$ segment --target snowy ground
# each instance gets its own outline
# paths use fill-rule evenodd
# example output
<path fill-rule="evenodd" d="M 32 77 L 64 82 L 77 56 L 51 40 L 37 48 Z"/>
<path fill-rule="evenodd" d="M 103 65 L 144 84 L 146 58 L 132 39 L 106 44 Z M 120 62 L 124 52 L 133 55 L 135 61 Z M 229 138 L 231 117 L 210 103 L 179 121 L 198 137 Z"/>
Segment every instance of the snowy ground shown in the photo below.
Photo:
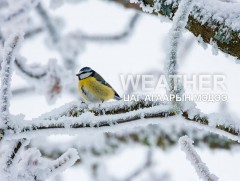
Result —
<path fill-rule="evenodd" d="M 171 23 L 161 21 L 159 17 L 143 14 L 133 34 L 129 39 L 115 43 L 90 43 L 86 45 L 84 53 L 78 58 L 79 65 L 78 69 L 83 66 L 90 66 L 102 75 L 117 91 L 121 95 L 123 94 L 119 74 L 140 73 L 148 71 L 161 71 L 163 68 L 163 63 L 165 56 L 165 48 L 166 40 Z M 205 50 L 198 44 L 196 39 L 190 33 L 186 32 L 180 48 L 180 72 L 187 74 L 196 73 L 226 74 L 227 78 L 228 109 L 235 114 L 240 116 L 239 108 L 240 98 L 239 94 L 240 86 L 237 82 L 239 74 L 240 65 L 235 63 L 235 60 L 231 57 L 227 57 L 221 53 L 216 56 L 212 55 L 211 47 Z M 113 34 L 121 32 L 134 12 L 131 10 L 127 10 L 120 6 L 113 3 L 93 0 L 88 0 L 76 6 L 70 5 L 65 5 L 51 13 L 57 16 L 64 17 L 65 21 L 65 32 L 79 29 L 92 34 Z M 199 179 L 190 163 L 185 158 L 185 154 L 177 147 L 168 151 L 158 150 L 155 154 L 156 168 L 161 172 L 169 172 L 173 181 L 194 181 Z M 219 177 L 221 181 L 236 180 L 240 177 L 240 172 L 238 172 L 238 167 L 240 160 L 240 154 L 235 151 L 228 152 L 221 150 L 210 151 L 206 148 L 197 150 L 204 162 L 208 165 L 210 170 Z M 25 114 L 27 118 L 37 117 L 39 115 L 63 104 L 74 100 L 71 96 L 63 94 L 56 104 L 50 106 L 46 102 L 44 97 L 36 94 L 31 94 L 24 97 L 13 97 L 10 108 L 12 114 Z M 130 173 L 143 159 L 146 149 L 140 146 L 136 146 L 132 148 L 123 149 L 120 153 L 113 157 L 108 158 L 107 165 L 109 173 L 121 178 Z M 50 52 L 41 44 L 44 40 L 42 35 L 32 41 L 26 42 L 21 50 L 21 54 L 28 58 L 29 64 L 32 60 L 44 64 L 50 58 L 59 58 L 57 53 Z M 62 174 L 65 180 L 78 181 L 85 181 L 89 180 L 86 169 L 78 166 L 68 170 Z M 198 103 L 198 107 L 206 113 L 210 113 L 214 111 L 221 111 L 219 108 L 219 103 Z M 13 82 L 13 88 L 20 87 L 27 83 L 16 75 L 14 75 Z M 191 39 L 194 39 L 192 44 L 186 49 L 181 50 Z M 53 140 L 64 139 L 59 137 L 53 137 Z M 135 180 L 145 180 L 144 176 Z"/>

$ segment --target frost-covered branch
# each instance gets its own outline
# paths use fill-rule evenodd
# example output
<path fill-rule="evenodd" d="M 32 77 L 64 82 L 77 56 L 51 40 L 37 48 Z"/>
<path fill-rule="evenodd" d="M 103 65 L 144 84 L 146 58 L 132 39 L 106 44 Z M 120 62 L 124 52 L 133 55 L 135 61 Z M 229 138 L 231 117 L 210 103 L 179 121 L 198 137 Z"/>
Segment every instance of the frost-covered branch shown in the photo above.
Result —
<path fill-rule="evenodd" d="M 2 154 L 0 155 L 1 175 L 1 179 L 5 181 L 26 181 L 45 180 L 49 177 L 64 170 L 69 167 L 73 165 L 79 158 L 77 153 L 75 149 L 70 149 L 56 160 L 52 161 L 46 161 L 46 159 L 42 158 L 40 152 L 35 149 L 29 149 L 25 152 L 24 147 L 28 144 L 28 140 L 24 139 L 7 140 L 6 137 L 8 135 L 13 135 L 18 131 L 19 127 L 24 121 L 19 117 L 15 117 L 9 114 L 9 107 L 10 87 L 12 71 L 16 52 L 23 37 L 21 34 L 11 35 L 7 40 L 4 45 L 3 58 L 2 56 L 1 84 L 0 100 L 1 122 L 1 131 L 0 150 Z M 55 63 L 51 67 L 56 67 Z"/>
<path fill-rule="evenodd" d="M 54 59 L 50 59 L 47 65 L 41 66 L 43 65 L 27 65 L 25 59 L 19 56 L 16 60 L 15 63 L 17 69 L 17 73 L 20 75 L 32 85 L 34 86 L 35 90 L 37 90 L 39 94 L 40 93 L 44 94 L 48 103 L 52 103 L 55 102 L 56 98 L 64 91 L 62 90 L 68 90 L 71 84 L 72 78 L 69 77 L 71 76 L 68 71 L 61 66 L 56 63 L 58 62 Z"/>
<path fill-rule="evenodd" d="M 182 115 L 187 121 L 191 121 L 197 123 L 201 125 L 205 125 L 207 130 L 214 132 L 221 135 L 222 134 L 225 136 L 229 137 L 229 139 L 237 140 L 238 142 L 240 141 L 239 136 L 240 134 L 238 120 L 236 120 L 233 118 L 229 117 L 225 117 L 219 113 L 213 113 L 208 115 L 200 112 L 193 114 L 186 111 L 187 112 L 183 112 Z M 216 130 L 220 130 L 224 132 L 219 132 Z"/>
<path fill-rule="evenodd" d="M 218 49 L 230 55 L 239 59 L 240 57 L 240 37 L 238 36 L 240 28 L 238 21 L 239 21 L 240 6 L 238 3 L 222 2 L 218 0 L 197 0 L 193 7 L 193 10 L 190 15 L 188 21 L 186 28 L 196 37 L 200 36 L 205 43 L 211 44 L 211 42 L 216 43 Z M 120 4 L 127 8 L 131 8 L 144 11 L 150 13 L 155 14 L 159 14 L 172 20 L 173 17 L 178 8 L 180 0 L 174 0 L 170 1 L 166 0 L 159 1 L 151 0 L 147 1 L 139 0 L 134 0 L 129 2 L 122 0 L 110 0 Z M 131 4 L 134 2 L 135 4 Z"/>
<path fill-rule="evenodd" d="M 33 9 L 34 9 L 34 8 L 39 2 L 39 0 L 31 0 L 27 1 L 23 1 L 23 2 L 20 7 L 14 10 L 15 11 L 9 10 L 9 12 L 4 15 L 6 16 L 2 16 L 0 19 L 0 24 L 1 26 L 12 23 L 13 22 L 17 21 L 21 19 Z"/>
<path fill-rule="evenodd" d="M 239 133 L 239 124 L 234 120 L 228 118 L 230 117 L 223 118 L 219 120 L 216 116 L 207 115 L 194 108 L 190 109 L 186 109 L 183 113 L 177 113 L 171 104 L 167 104 L 163 102 L 146 101 L 140 99 L 139 101 L 124 102 L 123 100 L 114 102 L 107 102 L 100 105 L 98 104 L 84 104 L 76 102 L 68 104 L 31 121 L 20 122 L 18 128 L 18 132 L 13 135 L 5 135 L 5 139 L 22 138 L 32 138 L 41 135 L 64 134 L 76 135 L 87 129 L 87 130 L 95 132 L 98 128 L 102 132 L 114 132 L 115 128 L 120 131 L 124 126 L 133 127 L 145 126 L 151 124 L 160 124 L 161 120 L 157 119 L 147 119 L 150 118 L 166 118 L 170 117 L 178 119 L 184 123 L 221 135 L 223 135 L 235 141 L 240 141 L 238 137 Z"/>
<path fill-rule="evenodd" d="M 24 74 L 25 77 L 28 77 L 34 79 L 38 79 L 42 78 L 47 75 L 47 69 L 46 67 L 34 66 L 36 67 L 31 67 L 27 65 L 26 64 L 24 59 L 22 58 L 18 58 L 15 60 L 15 64 L 18 70 L 23 74 Z"/>
<path fill-rule="evenodd" d="M 10 116 L 9 110 L 10 102 L 9 97 L 10 99 L 11 89 L 10 91 L 12 73 L 13 63 L 15 59 L 15 55 L 23 38 L 24 37 L 20 34 L 17 34 L 10 36 L 4 44 L 4 49 L 2 57 L 1 83 L 0 102 L 0 109 L 1 115 L 0 119 L 1 121 L 0 126 L 3 130 L 2 129 L 3 133 L 2 137 L 4 137 L 4 132 L 6 132 L 11 131 L 16 129 L 16 126 L 12 120 Z M 4 166 L 2 167 L 4 168 L 0 171 L 2 172 L 2 177 L 5 177 L 6 181 L 14 172 L 13 171 L 14 167 L 17 163 L 20 152 L 21 148 L 22 150 L 22 145 L 25 140 L 26 139 L 19 139 L 21 140 L 16 140 L 8 141 L 9 144 L 5 147 L 7 147 L 5 152 L 1 157 L 1 161 L 0 165 Z M 2 139 L 0 143 L 3 147 Z"/>
<path fill-rule="evenodd" d="M 107 154 L 113 154 L 124 146 L 127 145 L 138 144 L 146 146 L 157 145 L 155 146 L 159 148 L 165 150 L 174 147 L 178 142 L 178 138 L 182 136 L 187 135 L 191 136 L 196 146 L 201 147 L 199 148 L 206 147 L 213 149 L 223 149 L 230 150 L 235 148 L 239 143 L 231 140 L 225 137 L 214 134 L 207 131 L 202 130 L 184 125 L 181 121 L 177 120 L 173 121 L 168 120 L 166 121 L 162 121 L 157 125 L 150 125 L 143 127 L 131 129 L 126 130 L 114 133 L 107 133 L 94 135 L 90 136 L 83 142 L 79 141 L 83 136 L 77 136 L 73 139 L 63 143 L 62 144 L 50 142 L 45 138 L 34 138 L 29 145 L 29 147 L 34 147 L 39 149 L 44 156 L 53 159 L 55 159 L 61 155 L 69 148 L 73 148 L 77 149 L 80 155 L 91 154 L 98 157 Z"/>
<path fill-rule="evenodd" d="M 6 126 L 9 128 L 13 128 L 13 126 L 10 120 L 9 115 L 9 98 L 11 93 L 10 88 L 12 72 L 12 69 L 13 63 L 15 59 L 15 55 L 16 51 L 19 46 L 19 45 L 22 40 L 22 35 L 17 34 L 17 35 L 9 37 L 9 39 L 5 42 L 4 47 L 4 51 L 3 55 L 2 60 L 1 81 L 0 103 L 1 121 L 1 127 L 5 127 Z"/>
<path fill-rule="evenodd" d="M 187 158 L 191 163 L 194 167 L 198 175 L 202 180 L 207 181 L 217 181 L 218 179 L 215 175 L 211 174 L 208 168 L 205 163 L 203 163 L 200 157 L 194 149 L 193 144 L 192 146 L 193 141 L 186 136 L 184 136 L 179 139 L 179 143 L 181 147 L 182 151 L 184 151 L 186 154 Z"/>
<path fill-rule="evenodd" d="M 65 133 L 72 134 L 76 134 L 79 129 L 96 128 L 113 126 L 117 124 L 121 124 L 128 123 L 143 119 L 160 117 L 164 118 L 170 116 L 175 115 L 174 110 L 167 105 L 157 105 L 153 107 L 148 107 L 151 105 L 145 105 L 145 108 L 130 111 L 128 107 L 122 107 L 118 110 L 114 110 L 111 108 L 105 107 L 106 113 L 97 107 L 100 107 L 97 105 L 91 109 L 91 107 L 88 111 L 80 108 L 79 112 L 74 111 L 73 115 L 74 116 L 65 116 L 64 114 L 61 116 L 58 115 L 58 118 L 42 119 L 35 120 L 31 122 L 26 122 L 22 123 L 19 128 L 21 130 L 13 136 L 15 137 L 22 136 L 30 137 L 34 137 L 40 134 L 48 135 L 51 134 L 60 134 L 58 133 L 67 134 Z M 117 111 L 117 112 L 121 114 L 112 114 Z M 139 102 L 138 104 L 132 106 L 140 106 Z M 121 110 L 124 111 L 122 114 L 120 112 Z M 73 113 L 67 112 L 68 115 Z M 143 123 L 148 125 L 148 122 Z M 78 115 L 74 115 L 75 113 Z"/>
<path fill-rule="evenodd" d="M 43 175 L 41 171 L 40 173 L 37 177 L 37 179 L 41 180 L 42 177 L 45 177 L 45 179 L 52 176 L 62 172 L 63 171 L 64 171 L 68 168 L 72 166 L 79 158 L 78 153 L 75 149 L 68 149 L 66 152 L 57 159 L 49 162 L 48 166 L 44 169 L 44 173 Z"/>
<path fill-rule="evenodd" d="M 26 140 L 25 139 L 21 139 L 23 140 L 15 141 L 15 140 L 10 142 L 10 143 L 12 146 L 12 147 L 9 152 L 6 153 L 10 155 L 6 156 L 6 155 L 3 156 L 7 159 L 6 162 L 7 167 L 10 167 L 12 165 L 16 165 L 19 160 L 15 157 L 19 157 L 20 151 L 20 149 L 23 149 L 23 145 L 24 145 Z"/>
<path fill-rule="evenodd" d="M 3 180 L 14 180 L 14 177 L 17 175 L 15 170 L 18 163 L 20 159 L 20 155 L 23 151 L 23 149 L 25 145 L 26 140 L 24 139 L 20 139 L 22 140 L 17 140 L 5 141 L 1 143 L 4 150 L 4 151 L 0 157 L 0 163 L 2 167 L 0 171 L 1 175 Z"/>
<path fill-rule="evenodd" d="M 182 31 L 183 31 L 187 23 L 189 14 L 192 8 L 192 0 L 181 0 L 180 4 L 176 13 L 173 19 L 173 25 L 169 33 L 169 44 L 167 50 L 167 54 L 165 66 L 165 71 L 166 75 L 170 75 L 172 76 L 177 75 L 177 63 L 178 65 L 177 59 L 178 45 L 180 41 L 182 35 Z M 169 82 L 170 90 L 170 94 L 172 94 L 181 97 L 183 92 L 183 87 L 180 83 L 178 87 L 174 87 L 176 81 L 175 78 L 168 76 L 170 77 L 168 81 Z M 180 105 L 177 106 L 180 108 Z"/>
<path fill-rule="evenodd" d="M 15 174 L 12 175 L 6 180 L 29 181 L 44 180 L 65 170 L 74 164 L 79 158 L 78 154 L 75 149 L 68 149 L 65 153 L 55 160 L 49 160 L 45 158 L 42 157 L 40 151 L 35 148 L 29 148 L 21 154 L 21 159 L 19 159 L 17 165 L 15 165 Z"/>

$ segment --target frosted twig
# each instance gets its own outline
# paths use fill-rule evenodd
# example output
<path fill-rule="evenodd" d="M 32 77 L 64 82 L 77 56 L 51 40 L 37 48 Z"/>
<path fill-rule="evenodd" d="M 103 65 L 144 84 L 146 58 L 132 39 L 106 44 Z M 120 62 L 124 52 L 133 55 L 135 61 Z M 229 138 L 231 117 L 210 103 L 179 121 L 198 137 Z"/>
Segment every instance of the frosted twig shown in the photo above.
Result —
<path fill-rule="evenodd" d="M 23 75 L 33 79 L 39 79 L 45 77 L 47 74 L 47 68 L 45 67 L 38 67 L 32 68 L 34 67 L 29 67 L 24 61 L 24 60 L 19 57 L 15 60 L 15 64 L 18 69 L 21 73 L 21 74 L 25 74 Z"/>
<path fill-rule="evenodd" d="M 71 81 L 69 72 L 65 69 L 57 64 L 57 61 L 54 59 L 50 59 L 47 65 L 41 66 L 37 65 L 31 66 L 33 65 L 28 65 L 25 63 L 25 59 L 19 56 L 16 60 L 15 63 L 17 70 L 18 73 L 25 79 L 31 83 L 38 92 L 39 93 L 44 94 L 48 103 L 53 103 L 57 98 L 65 89 L 68 90 Z"/>
<path fill-rule="evenodd" d="M 49 160 L 45 158 L 41 157 L 41 153 L 35 148 L 28 148 L 24 153 L 16 168 L 18 168 L 17 171 L 16 177 L 14 180 L 22 181 L 26 181 L 26 180 L 30 181 L 41 180 L 45 180 L 50 177 L 59 173 L 60 173 L 65 170 L 69 167 L 73 165 L 79 158 L 77 151 L 74 149 L 68 149 L 65 153 L 55 160 Z"/>
<path fill-rule="evenodd" d="M 22 145 L 23 145 L 26 140 L 25 139 L 21 139 L 23 140 L 15 141 L 15 140 L 10 143 L 12 146 L 7 154 L 9 154 L 9 156 L 6 156 L 7 160 L 6 163 L 7 167 L 11 167 L 9 166 L 13 165 L 14 160 L 15 160 L 15 164 L 16 164 L 18 160 L 17 161 L 16 157 L 19 157 L 20 149 L 23 149 Z"/>
<path fill-rule="evenodd" d="M 48 165 L 46 169 L 45 167 L 45 179 L 55 175 L 59 173 L 60 173 L 73 165 L 79 158 L 77 150 L 70 148 L 72 149 L 68 149 L 68 151 L 67 151 L 57 159 L 53 161 L 51 161 Z M 42 176 L 43 175 L 39 175 L 40 179 Z"/>
<path fill-rule="evenodd" d="M 15 59 L 15 54 L 18 47 L 22 39 L 22 35 L 18 34 L 13 36 L 12 36 L 5 42 L 4 49 L 3 60 L 2 65 L 1 80 L 2 86 L 1 84 L 0 101 L 0 110 L 1 114 L 0 119 L 1 117 L 1 123 L 5 124 L 8 128 L 12 128 L 13 126 L 10 120 L 9 115 L 9 98 L 11 93 L 10 89 L 10 85 L 12 73 L 12 69 L 13 63 Z"/>
<path fill-rule="evenodd" d="M 4 17 L 0 19 L 0 25 L 3 26 L 1 25 L 12 23 L 12 22 L 20 19 L 26 15 L 28 13 L 38 4 L 39 0 L 30 0 L 28 1 L 24 1 L 24 2 L 21 7 L 20 7 L 14 11 L 11 11 Z"/>
<path fill-rule="evenodd" d="M 1 84 L 0 101 L 1 123 L 1 127 L 5 128 L 4 133 L 8 130 L 14 130 L 15 129 L 15 125 L 10 118 L 9 109 L 10 101 L 9 101 L 11 90 L 10 92 L 10 87 L 12 72 L 13 63 L 15 59 L 15 54 L 18 48 L 20 43 L 23 38 L 21 34 L 17 34 L 9 37 L 5 43 L 4 48 L 1 76 Z M 4 162 L 1 165 L 6 168 L 4 169 L 3 170 L 3 174 L 8 178 L 11 171 L 11 167 L 15 165 L 17 161 L 16 157 L 18 154 L 22 146 L 24 139 L 22 140 L 17 140 L 9 141 L 9 146 L 6 150 L 5 155 L 2 161 Z"/>
<path fill-rule="evenodd" d="M 208 168 L 205 163 L 203 163 L 200 157 L 194 149 L 193 144 L 192 146 L 193 141 L 186 136 L 184 136 L 179 139 L 179 143 L 181 147 L 181 150 L 184 151 L 187 157 L 187 158 L 191 163 L 195 169 L 198 175 L 202 180 L 207 181 L 217 181 L 218 179 L 215 175 L 211 174 Z"/>
<path fill-rule="evenodd" d="M 181 35 L 182 37 L 182 32 L 186 26 L 189 14 L 192 7 L 192 0 L 181 0 L 177 11 L 173 19 L 173 24 L 171 29 L 169 33 L 169 45 L 167 51 L 167 59 L 165 63 L 165 74 L 173 76 L 177 75 L 177 55 L 178 45 L 180 41 Z M 176 96 L 181 96 L 183 92 L 183 87 L 180 83 L 176 84 L 176 78 L 172 77 L 169 76 L 169 81 L 168 79 L 170 90 L 170 94 L 172 94 Z M 175 84 L 176 85 L 178 86 L 176 88 Z M 177 106 L 180 107 L 180 105 Z"/>
<path fill-rule="evenodd" d="M 25 145 L 26 147 L 26 140 L 24 139 L 19 139 L 21 140 L 17 140 L 5 141 L 4 144 L 6 146 L 5 151 L 1 157 L 0 164 L 1 164 L 3 168 L 0 171 L 2 178 L 6 180 L 15 180 L 17 176 L 17 172 L 16 167 L 20 159 L 20 155 L 22 152 Z"/>

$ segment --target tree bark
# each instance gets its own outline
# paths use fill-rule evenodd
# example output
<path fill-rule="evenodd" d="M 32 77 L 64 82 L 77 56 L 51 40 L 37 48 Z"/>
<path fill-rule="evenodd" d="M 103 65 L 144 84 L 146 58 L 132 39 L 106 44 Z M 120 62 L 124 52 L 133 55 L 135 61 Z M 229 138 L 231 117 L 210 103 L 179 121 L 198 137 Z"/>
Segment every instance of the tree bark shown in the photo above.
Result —
<path fill-rule="evenodd" d="M 223 23 L 219 23 L 219 21 L 213 16 L 207 19 L 205 23 L 201 22 L 195 17 L 199 17 L 204 16 L 204 12 L 209 11 L 203 7 L 199 7 L 196 5 L 192 8 L 195 9 L 194 14 L 189 14 L 188 22 L 186 28 L 190 32 L 195 36 L 198 37 L 200 36 L 205 43 L 210 44 L 212 42 L 216 43 L 218 49 L 225 53 L 230 55 L 238 59 L 240 58 L 240 39 L 239 32 L 233 30 L 230 26 Z M 178 8 L 178 1 L 173 1 L 167 4 L 165 0 L 160 1 L 162 2 L 156 2 L 161 5 L 158 10 L 154 10 L 151 14 L 160 15 L 167 17 L 171 20 Z M 112 1 L 120 4 L 127 8 L 135 9 L 141 11 L 142 10 L 139 5 L 154 8 L 155 2 L 154 0 L 139 0 L 137 4 L 133 4 L 127 1 L 123 0 L 112 0 Z M 226 6 L 231 5 L 231 3 L 225 3 L 224 5 L 222 1 L 218 3 Z"/>

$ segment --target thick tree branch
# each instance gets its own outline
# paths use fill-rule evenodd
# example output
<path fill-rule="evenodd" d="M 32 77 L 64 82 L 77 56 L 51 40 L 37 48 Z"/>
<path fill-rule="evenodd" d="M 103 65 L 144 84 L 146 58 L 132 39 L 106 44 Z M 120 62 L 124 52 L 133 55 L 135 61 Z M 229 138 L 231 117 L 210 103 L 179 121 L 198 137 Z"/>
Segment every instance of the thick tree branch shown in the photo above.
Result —
<path fill-rule="evenodd" d="M 54 143 L 42 138 L 38 139 L 38 138 L 32 140 L 28 147 L 33 147 L 38 148 L 41 152 L 43 156 L 53 159 L 55 159 L 62 155 L 68 148 L 76 148 L 80 155 L 88 154 L 90 153 L 94 156 L 99 156 L 107 154 L 114 154 L 117 150 L 122 148 L 122 145 L 135 144 L 140 144 L 146 146 L 150 146 L 154 145 L 161 149 L 166 150 L 171 148 L 175 146 L 178 142 L 178 138 L 185 135 L 190 135 L 194 142 L 195 146 L 202 147 L 208 147 L 212 149 L 224 149 L 228 150 L 233 148 L 240 143 L 218 135 L 190 127 L 187 127 L 178 121 L 169 121 L 167 122 L 163 122 L 158 125 L 149 125 L 145 127 L 140 128 L 130 129 L 128 131 L 116 133 L 106 133 L 98 135 L 97 143 L 90 138 L 86 140 L 85 145 L 78 141 L 82 136 L 78 136 L 72 140 L 67 143 L 62 143 L 59 148 L 59 143 Z"/>
<path fill-rule="evenodd" d="M 234 21 L 238 21 L 237 16 L 240 12 L 236 12 L 236 6 L 240 5 L 236 3 L 230 3 L 215 1 L 212 2 L 204 0 L 200 0 L 193 6 L 193 12 L 190 14 L 186 28 L 191 32 L 197 37 L 201 37 L 204 42 L 210 44 L 215 41 L 219 50 L 232 56 L 240 59 L 240 38 L 239 33 L 240 29 L 234 25 L 239 24 Z M 120 4 L 127 8 L 132 8 L 137 10 L 141 10 L 140 6 L 145 10 L 147 9 L 149 13 L 158 14 L 168 17 L 171 21 L 177 9 L 179 4 L 179 0 L 168 1 L 166 0 L 159 1 L 149 0 L 142 0 L 134 1 L 138 4 L 133 4 L 124 0 L 111 0 Z M 156 9 L 157 6 L 160 9 Z M 144 7 L 149 7 L 146 9 Z"/>
<path fill-rule="evenodd" d="M 146 101 L 145 103 L 144 99 L 137 101 L 127 102 L 121 101 L 111 102 L 107 102 L 100 105 L 96 104 L 92 104 L 88 105 L 86 104 L 72 103 L 68 105 L 64 105 L 63 107 L 53 111 L 32 121 L 22 122 L 19 126 L 18 132 L 14 135 L 5 135 L 6 139 L 23 138 L 32 138 L 39 135 L 64 134 L 77 134 L 81 132 L 80 130 L 89 129 L 93 129 L 95 130 L 102 127 L 106 129 L 101 131 L 104 132 L 106 131 L 115 132 L 113 128 L 119 126 L 121 131 L 121 125 L 131 125 L 135 127 L 144 126 L 151 124 L 159 124 L 160 119 L 148 119 L 151 118 L 163 118 L 172 117 L 180 120 L 185 120 L 185 123 L 194 122 L 198 124 L 189 124 L 201 129 L 205 129 L 217 134 L 226 136 L 230 139 L 239 141 L 239 133 L 238 125 L 233 124 L 232 120 L 223 120 L 214 124 L 209 121 L 210 117 L 208 115 L 198 112 L 194 115 L 189 116 L 189 110 L 178 114 L 176 112 L 172 107 L 172 106 L 162 102 Z"/>

